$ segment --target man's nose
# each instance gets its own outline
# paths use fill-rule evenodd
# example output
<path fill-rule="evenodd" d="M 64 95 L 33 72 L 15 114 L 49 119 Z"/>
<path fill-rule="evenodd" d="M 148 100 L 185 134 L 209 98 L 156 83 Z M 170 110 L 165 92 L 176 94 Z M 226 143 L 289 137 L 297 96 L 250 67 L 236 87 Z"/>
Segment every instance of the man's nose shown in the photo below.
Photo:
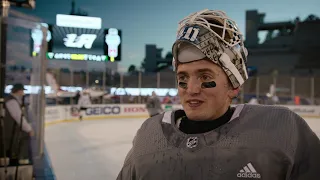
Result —
<path fill-rule="evenodd" d="M 194 78 L 191 78 L 188 83 L 187 90 L 187 91 L 190 95 L 199 94 L 201 90 L 201 83 L 198 79 Z"/>

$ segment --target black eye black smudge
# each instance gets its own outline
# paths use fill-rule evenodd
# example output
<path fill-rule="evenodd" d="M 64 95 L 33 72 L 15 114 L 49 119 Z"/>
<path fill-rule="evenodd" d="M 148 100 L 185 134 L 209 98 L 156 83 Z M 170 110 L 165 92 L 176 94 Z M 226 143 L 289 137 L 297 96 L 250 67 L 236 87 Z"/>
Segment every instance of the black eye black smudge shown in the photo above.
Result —
<path fill-rule="evenodd" d="M 186 89 L 187 89 L 187 83 L 183 82 L 179 82 L 179 87 Z"/>
<path fill-rule="evenodd" d="M 204 82 L 201 84 L 201 88 L 212 88 L 216 87 L 216 85 L 215 81 L 210 81 L 212 82 Z"/>

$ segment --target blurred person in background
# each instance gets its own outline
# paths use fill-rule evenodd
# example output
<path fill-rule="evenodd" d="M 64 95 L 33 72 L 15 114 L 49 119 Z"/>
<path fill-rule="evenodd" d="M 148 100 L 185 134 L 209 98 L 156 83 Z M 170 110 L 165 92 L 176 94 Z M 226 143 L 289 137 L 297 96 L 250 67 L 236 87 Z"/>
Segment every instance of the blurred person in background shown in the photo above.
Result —
<path fill-rule="evenodd" d="M 91 102 L 90 93 L 85 90 L 84 90 L 81 95 L 78 101 L 79 113 L 79 120 L 82 121 L 86 111 L 92 104 Z"/>
<path fill-rule="evenodd" d="M 248 103 L 249 104 L 260 104 L 258 99 L 254 97 L 253 98 L 252 97 Z"/>
<path fill-rule="evenodd" d="M 146 110 L 147 108 L 150 117 L 156 116 L 157 115 L 163 112 L 163 108 L 162 108 L 160 99 L 159 98 L 154 91 L 153 91 L 151 96 L 147 99 L 146 106 Z"/>
<path fill-rule="evenodd" d="M 131 95 L 129 95 L 129 103 L 134 104 L 135 102 L 134 101 L 135 97 Z"/>
<path fill-rule="evenodd" d="M 76 94 L 73 98 L 75 102 L 73 103 L 78 104 L 79 99 L 81 95 L 80 91 L 78 90 L 76 93 Z"/>
<path fill-rule="evenodd" d="M 166 104 L 172 104 L 172 100 L 170 96 L 170 95 L 167 94 L 163 99 L 163 102 L 161 103 Z"/>
<path fill-rule="evenodd" d="M 318 180 L 320 175 L 320 140 L 310 128 L 304 119 L 287 108 L 278 106 L 273 106 L 242 104 L 232 107 L 231 102 L 239 93 L 241 87 L 248 78 L 247 61 L 248 53 L 244 45 L 244 39 L 242 34 L 234 21 L 221 11 L 205 9 L 187 16 L 179 24 L 177 39 L 173 46 L 173 64 L 178 85 L 178 92 L 183 109 L 170 111 L 149 118 L 141 126 L 134 138 L 133 145 L 126 158 L 117 180 L 180 180 L 184 179 L 193 180 L 231 180 L 252 179 L 275 180 Z"/>
<path fill-rule="evenodd" d="M 24 93 L 25 87 L 21 84 L 15 84 L 11 90 L 11 94 L 5 98 L 5 116 L 4 120 L 5 136 L 5 146 L 10 163 L 17 164 L 30 164 L 30 153 L 31 155 L 29 144 L 30 146 L 30 137 L 34 135 L 34 132 L 30 122 L 28 122 L 26 118 L 28 117 L 26 114 L 24 98 Z"/>

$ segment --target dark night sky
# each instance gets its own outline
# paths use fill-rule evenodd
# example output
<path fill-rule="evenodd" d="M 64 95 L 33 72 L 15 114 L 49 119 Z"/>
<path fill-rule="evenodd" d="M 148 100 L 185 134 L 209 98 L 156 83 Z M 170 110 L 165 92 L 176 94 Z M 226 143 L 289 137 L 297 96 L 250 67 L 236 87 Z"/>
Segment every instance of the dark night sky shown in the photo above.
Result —
<path fill-rule="evenodd" d="M 307 0 L 303 1 L 291 0 L 270 0 L 266 1 L 258 0 L 190 0 L 120 0 L 113 1 L 107 0 L 76 0 L 76 6 L 81 8 L 89 13 L 89 16 L 101 17 L 103 20 L 103 27 L 108 28 L 112 27 L 122 29 L 123 36 L 122 57 L 121 67 L 126 68 L 132 63 L 139 66 L 144 57 L 145 51 L 145 44 L 155 44 L 159 47 L 164 49 L 163 54 L 164 55 L 171 50 L 171 46 L 174 40 L 178 21 L 184 17 L 195 11 L 201 10 L 205 8 L 212 9 L 217 9 L 225 11 L 228 15 L 236 21 L 243 33 L 245 30 L 245 10 L 259 9 L 257 11 L 266 13 L 266 21 L 273 21 L 292 20 L 298 16 L 304 19 L 310 14 L 314 14 L 319 15 L 320 0 Z M 40 17 L 47 23 L 55 23 L 56 14 L 69 14 L 71 7 L 71 0 L 37 0 L 36 10 L 21 10 L 27 13 Z"/>

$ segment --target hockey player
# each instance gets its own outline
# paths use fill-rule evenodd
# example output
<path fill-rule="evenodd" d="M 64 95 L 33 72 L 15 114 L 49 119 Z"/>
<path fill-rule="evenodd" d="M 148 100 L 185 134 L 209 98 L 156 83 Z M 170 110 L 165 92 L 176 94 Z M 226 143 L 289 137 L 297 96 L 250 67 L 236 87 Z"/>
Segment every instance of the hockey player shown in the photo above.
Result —
<path fill-rule="evenodd" d="M 238 105 L 234 108 L 231 107 L 231 101 L 238 93 L 241 86 L 248 78 L 246 63 L 247 57 L 247 51 L 244 45 L 243 36 L 233 20 L 227 17 L 224 12 L 212 10 L 204 10 L 190 15 L 182 20 L 179 25 L 177 39 L 173 46 L 174 65 L 178 86 L 178 93 L 184 110 L 169 111 L 146 120 L 138 131 L 133 141 L 133 146 L 127 156 L 117 179 L 122 180 L 231 180 L 251 179 L 272 180 L 318 180 L 320 175 L 320 141 L 316 135 L 302 118 L 285 107 L 243 104 Z"/>
<path fill-rule="evenodd" d="M 152 117 L 159 114 L 163 111 L 159 97 L 158 97 L 154 91 L 152 92 L 152 96 L 148 98 L 147 102 L 146 103 L 146 108 L 148 111 L 150 117 Z"/>
<path fill-rule="evenodd" d="M 83 116 L 85 112 L 92 103 L 91 104 L 91 100 L 89 92 L 88 92 L 85 90 L 84 90 L 81 95 L 78 101 L 79 113 L 79 120 L 81 121 L 83 120 Z"/>

